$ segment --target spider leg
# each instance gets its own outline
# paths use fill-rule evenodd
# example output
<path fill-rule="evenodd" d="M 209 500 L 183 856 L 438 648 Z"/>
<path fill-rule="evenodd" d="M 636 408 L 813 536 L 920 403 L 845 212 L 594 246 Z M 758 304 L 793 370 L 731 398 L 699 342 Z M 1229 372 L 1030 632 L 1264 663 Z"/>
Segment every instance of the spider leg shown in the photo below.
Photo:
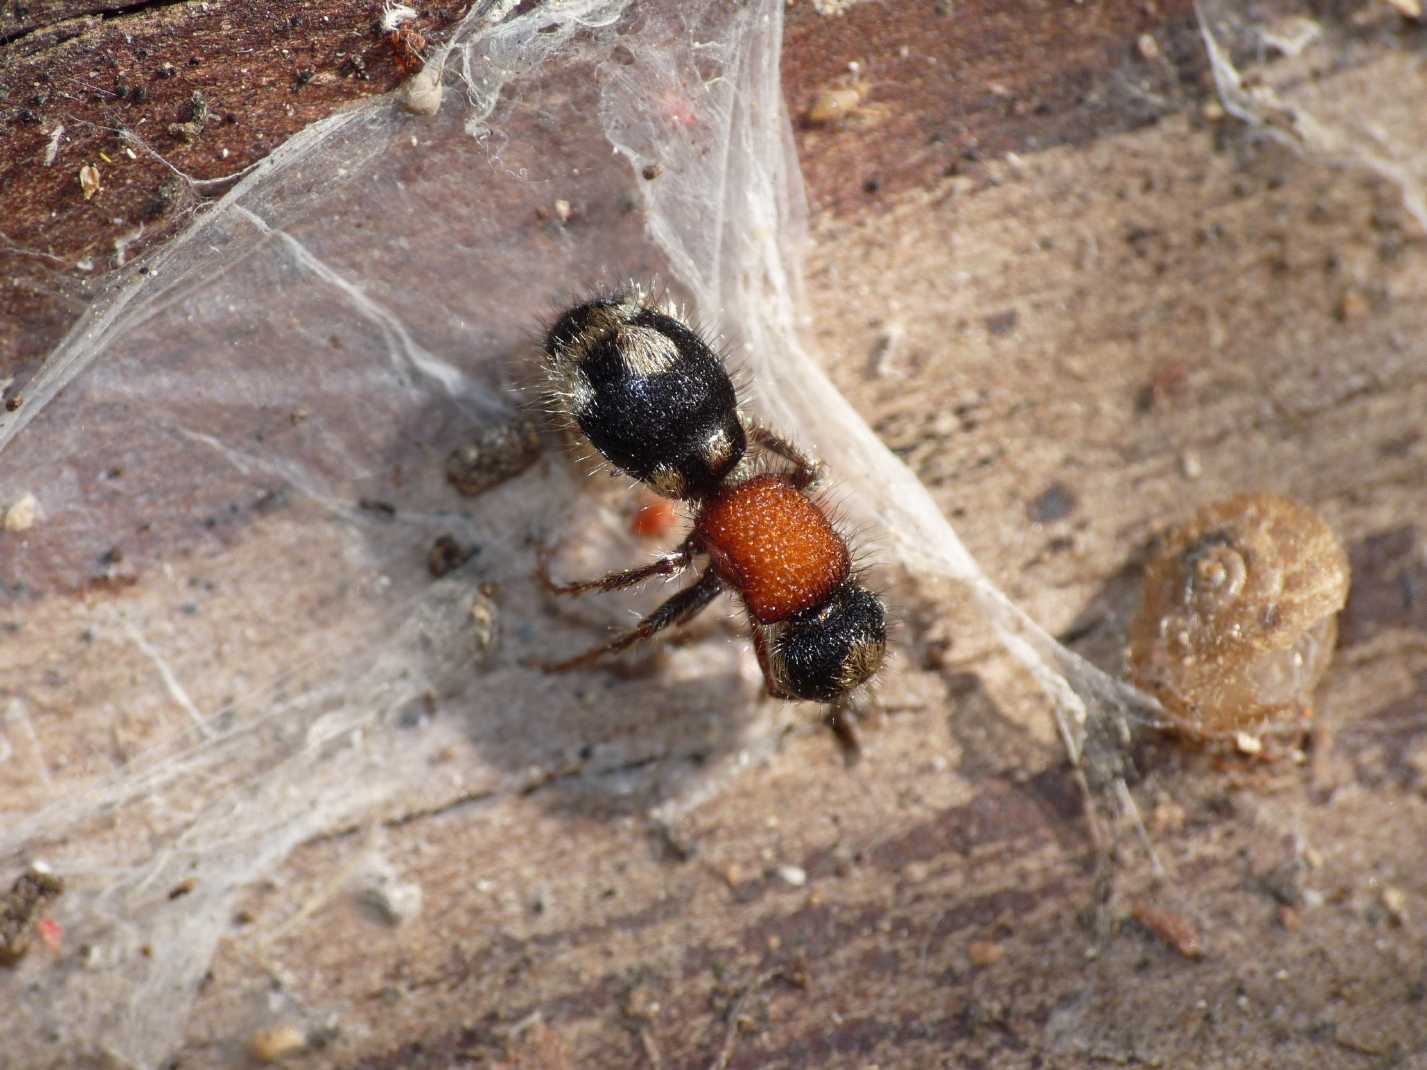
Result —
<path fill-rule="evenodd" d="M 556 662 L 534 662 L 534 666 L 546 672 L 557 673 L 585 667 L 610 654 L 616 653 L 652 636 L 668 627 L 686 623 L 710 604 L 723 588 L 722 583 L 711 567 L 694 584 L 679 591 L 646 616 L 636 627 L 617 636 L 608 642 L 569 659 Z"/>
<path fill-rule="evenodd" d="M 796 489 L 803 490 L 822 478 L 824 467 L 821 462 L 816 462 L 796 446 L 768 427 L 750 420 L 745 420 L 745 432 L 750 442 L 771 453 L 788 461 L 794 465 L 792 481 Z"/>
<path fill-rule="evenodd" d="M 593 580 L 558 583 L 549 574 L 549 551 L 542 548 L 538 555 L 537 576 L 544 588 L 553 594 L 566 595 L 576 595 L 593 591 L 610 592 L 630 587 L 656 576 L 671 576 L 682 572 L 689 567 L 696 552 L 691 540 L 686 540 L 675 551 L 647 565 L 633 569 L 615 572 Z"/>

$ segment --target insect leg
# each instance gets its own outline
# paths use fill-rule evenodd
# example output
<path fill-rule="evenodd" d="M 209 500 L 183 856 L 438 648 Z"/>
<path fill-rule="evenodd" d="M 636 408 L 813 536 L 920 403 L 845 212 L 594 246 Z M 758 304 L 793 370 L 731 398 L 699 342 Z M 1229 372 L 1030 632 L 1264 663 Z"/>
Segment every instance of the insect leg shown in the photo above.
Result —
<path fill-rule="evenodd" d="M 795 469 L 792 477 L 793 485 L 799 490 L 803 490 L 818 480 L 823 475 L 823 465 L 809 457 L 796 446 L 768 427 L 745 419 L 745 432 L 751 443 L 792 463 Z"/>
<path fill-rule="evenodd" d="M 655 609 L 634 628 L 619 635 L 608 642 L 574 657 L 559 662 L 535 662 L 535 666 L 547 672 L 563 672 L 587 666 L 607 655 L 619 652 L 658 633 L 668 627 L 686 623 L 709 605 L 722 589 L 722 583 L 711 567 L 692 585 L 678 592 Z"/>
<path fill-rule="evenodd" d="M 558 583 L 549 574 L 549 551 L 542 548 L 538 556 L 537 577 L 548 592 L 563 595 L 576 595 L 593 591 L 610 592 L 630 587 L 656 576 L 671 576 L 682 572 L 689 567 L 696 552 L 691 540 L 687 540 L 673 552 L 647 565 L 633 569 L 614 572 L 593 580 Z"/>

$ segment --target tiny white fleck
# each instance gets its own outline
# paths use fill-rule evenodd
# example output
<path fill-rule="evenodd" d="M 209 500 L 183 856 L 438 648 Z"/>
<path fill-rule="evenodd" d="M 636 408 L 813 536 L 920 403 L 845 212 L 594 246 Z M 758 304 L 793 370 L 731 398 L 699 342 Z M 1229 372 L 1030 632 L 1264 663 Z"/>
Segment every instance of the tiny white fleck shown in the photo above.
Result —
<path fill-rule="evenodd" d="M 402 24 L 417 18 L 416 10 L 405 4 L 395 4 L 388 2 L 384 4 L 380 21 L 382 32 L 389 33 L 395 30 Z"/>
<path fill-rule="evenodd" d="M 1247 755 L 1260 754 L 1263 748 L 1262 740 L 1248 733 L 1240 731 L 1235 734 L 1235 745 L 1240 752 Z"/>
<path fill-rule="evenodd" d="M 5 510 L 3 518 L 3 529 L 8 532 L 17 533 L 26 531 L 33 527 L 38 515 L 38 503 L 33 493 L 27 492 Z"/>

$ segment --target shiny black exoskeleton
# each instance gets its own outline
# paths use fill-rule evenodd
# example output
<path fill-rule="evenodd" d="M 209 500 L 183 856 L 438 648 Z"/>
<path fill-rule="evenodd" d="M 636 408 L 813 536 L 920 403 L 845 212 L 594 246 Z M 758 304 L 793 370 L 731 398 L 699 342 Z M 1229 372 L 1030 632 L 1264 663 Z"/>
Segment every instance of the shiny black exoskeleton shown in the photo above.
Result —
<path fill-rule="evenodd" d="M 634 627 L 584 654 L 542 666 L 551 672 L 582 668 L 697 615 L 725 589 L 736 588 L 749 608 L 754 645 L 770 696 L 829 702 L 828 720 L 852 754 L 856 739 L 843 707 L 850 694 L 875 675 L 883 663 L 887 633 L 882 599 L 861 585 L 844 543 L 809 492 L 820 468 L 781 436 L 747 419 L 739 410 L 735 389 L 717 353 L 699 334 L 636 289 L 584 303 L 562 314 L 547 335 L 545 350 L 552 408 L 575 427 L 608 462 L 663 496 L 695 503 L 694 530 L 675 551 L 649 564 L 588 581 L 561 584 L 550 579 L 542 557 L 540 577 L 550 592 L 568 595 L 627 588 L 657 576 L 673 576 L 690 568 L 698 555 L 711 560 L 697 581 L 674 594 Z M 807 581 L 813 585 L 807 599 L 781 616 L 754 612 L 753 590 L 775 602 Z M 792 470 L 772 473 L 744 460 L 751 444 L 788 462 Z M 753 493 L 760 485 L 777 493 Z"/>
<path fill-rule="evenodd" d="M 720 359 L 700 336 L 674 317 L 647 306 L 637 292 L 583 304 L 563 314 L 548 334 L 546 349 L 559 400 L 592 444 L 611 463 L 666 497 L 693 500 L 711 494 L 742 459 L 747 445 L 734 388 Z"/>

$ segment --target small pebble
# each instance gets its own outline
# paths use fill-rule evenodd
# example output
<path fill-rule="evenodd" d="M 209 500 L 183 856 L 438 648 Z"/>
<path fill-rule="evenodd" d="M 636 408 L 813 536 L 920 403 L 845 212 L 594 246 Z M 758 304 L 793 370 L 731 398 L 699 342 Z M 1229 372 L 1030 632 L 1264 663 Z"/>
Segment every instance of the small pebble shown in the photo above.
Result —
<path fill-rule="evenodd" d="M 413 882 L 380 883 L 365 890 L 362 896 L 363 901 L 382 921 L 393 927 L 399 926 L 420 914 L 424 897 L 420 885 Z"/>
<path fill-rule="evenodd" d="M 81 167 L 78 174 L 78 178 L 84 200 L 88 202 L 101 188 L 101 177 L 98 168 L 91 164 L 86 164 Z"/>
<path fill-rule="evenodd" d="M 250 1038 L 249 1049 L 254 1058 L 263 1063 L 275 1063 L 304 1050 L 307 1045 L 306 1034 L 295 1025 L 288 1023 L 259 1031 Z"/>
<path fill-rule="evenodd" d="M 856 86 L 823 90 L 815 99 L 805 115 L 806 121 L 811 125 L 825 125 L 844 118 L 852 113 L 861 102 L 862 94 Z"/>
<path fill-rule="evenodd" d="M 497 605 L 489 595 L 480 590 L 472 600 L 468 612 L 474 641 L 479 653 L 483 655 L 489 652 L 497 641 L 499 630 L 499 613 Z"/>
<path fill-rule="evenodd" d="M 1263 749 L 1262 739 L 1250 733 L 1239 731 L 1234 734 L 1235 747 L 1241 754 L 1252 756 L 1262 753 Z"/>
<path fill-rule="evenodd" d="M 1196 959 L 1203 957 L 1204 949 L 1198 930 L 1189 918 L 1142 901 L 1137 901 L 1131 906 L 1130 916 L 1143 927 L 1185 958 Z"/>
<path fill-rule="evenodd" d="M 793 865 L 785 865 L 779 867 L 777 871 L 779 877 L 786 883 L 794 887 L 803 887 L 807 882 L 807 874 L 803 868 Z"/>
<path fill-rule="evenodd" d="M 1392 886 L 1385 886 L 1381 892 L 1382 903 L 1394 924 L 1400 926 L 1405 924 L 1407 900 L 1405 893 L 1399 888 Z"/>
<path fill-rule="evenodd" d="M 968 957 L 973 965 L 979 968 L 989 967 L 1000 961 L 1004 956 L 1004 951 L 1000 944 L 993 941 L 978 940 L 970 943 L 967 948 Z"/>
<path fill-rule="evenodd" d="M 26 493 L 4 511 L 3 527 L 6 532 L 17 533 L 26 531 L 33 527 L 38 515 L 38 503 L 33 493 Z"/>
<path fill-rule="evenodd" d="M 1350 289 L 1343 294 L 1339 301 L 1336 312 L 1337 318 L 1342 322 L 1351 322 L 1360 320 L 1368 315 L 1370 308 L 1368 299 L 1360 290 Z"/>
<path fill-rule="evenodd" d="M 446 470 L 448 481 L 463 495 L 476 496 L 521 473 L 533 464 L 540 454 L 541 444 L 538 430 L 532 422 L 522 417 L 517 417 L 510 422 L 483 429 L 468 444 L 453 451 L 448 458 Z"/>

